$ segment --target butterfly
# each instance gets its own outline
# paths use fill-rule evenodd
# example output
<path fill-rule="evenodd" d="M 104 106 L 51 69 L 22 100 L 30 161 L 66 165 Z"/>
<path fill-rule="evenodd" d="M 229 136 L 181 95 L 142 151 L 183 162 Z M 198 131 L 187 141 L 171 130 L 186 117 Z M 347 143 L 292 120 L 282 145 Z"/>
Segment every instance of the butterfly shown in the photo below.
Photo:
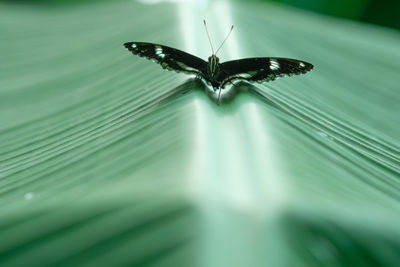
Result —
<path fill-rule="evenodd" d="M 274 57 L 261 57 L 247 58 L 220 63 L 219 59 L 216 55 L 217 53 L 231 33 L 233 26 L 224 40 L 215 53 L 207 29 L 205 20 L 203 21 L 211 47 L 212 53 L 207 62 L 198 57 L 174 48 L 159 44 L 143 42 L 127 42 L 123 45 L 134 54 L 151 60 L 161 65 L 163 69 L 190 74 L 194 74 L 199 78 L 203 79 L 206 83 L 212 86 L 215 91 L 219 89 L 218 102 L 219 104 L 221 91 L 227 84 L 233 84 L 234 81 L 243 80 L 250 82 L 257 82 L 259 83 L 272 81 L 279 77 L 296 75 L 305 73 L 313 69 L 313 65 L 307 62 L 295 59 Z"/>

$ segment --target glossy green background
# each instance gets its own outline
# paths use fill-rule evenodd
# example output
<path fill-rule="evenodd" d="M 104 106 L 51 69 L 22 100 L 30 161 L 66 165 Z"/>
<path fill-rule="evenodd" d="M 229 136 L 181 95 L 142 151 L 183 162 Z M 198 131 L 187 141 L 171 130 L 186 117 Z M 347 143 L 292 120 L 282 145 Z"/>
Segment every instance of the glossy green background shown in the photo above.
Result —
<path fill-rule="evenodd" d="M 253 0 L 256 1 L 269 1 L 276 2 L 311 11 L 338 17 L 366 22 L 394 28 L 400 29 L 400 18 L 397 11 L 400 9 L 400 2 L 396 0 Z"/>
<path fill-rule="evenodd" d="M 400 34 L 396 31 L 322 16 L 268 3 L 217 1 L 146 4 L 134 1 L 90 2 L 67 6 L 0 3 L 0 266 L 208 266 L 398 266 L 400 262 L 399 189 L 399 100 Z M 130 54 L 122 45 L 125 41 L 146 41 L 160 43 L 184 50 L 204 58 L 211 54 L 202 23 L 205 17 L 214 44 L 220 43 L 232 23 L 234 31 L 219 55 L 222 61 L 244 57 L 261 56 L 291 57 L 308 61 L 316 66 L 308 75 L 280 79 L 270 83 L 238 86 L 236 97 L 218 106 L 205 93 L 203 84 L 183 74 L 163 71 L 158 65 Z"/>

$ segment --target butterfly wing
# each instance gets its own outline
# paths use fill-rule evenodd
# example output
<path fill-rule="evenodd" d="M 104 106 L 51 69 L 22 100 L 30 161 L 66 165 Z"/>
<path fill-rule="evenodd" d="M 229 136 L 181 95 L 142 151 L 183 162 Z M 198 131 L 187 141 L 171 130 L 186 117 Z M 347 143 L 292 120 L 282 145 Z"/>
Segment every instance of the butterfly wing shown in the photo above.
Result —
<path fill-rule="evenodd" d="M 277 58 L 262 57 L 258 58 L 248 58 L 225 62 L 220 65 L 221 74 L 217 77 L 222 87 L 234 80 L 246 80 L 252 82 L 258 82 L 260 83 L 274 80 L 279 77 L 286 76 L 296 75 L 305 73 L 309 71 L 313 68 L 313 65 L 307 62 L 288 58 Z"/>
<path fill-rule="evenodd" d="M 197 57 L 177 49 L 162 45 L 158 44 L 141 42 L 128 42 L 123 45 L 134 54 L 148 59 L 160 64 L 164 69 L 190 74 L 203 75 L 206 71 L 207 63 L 203 60 Z"/>

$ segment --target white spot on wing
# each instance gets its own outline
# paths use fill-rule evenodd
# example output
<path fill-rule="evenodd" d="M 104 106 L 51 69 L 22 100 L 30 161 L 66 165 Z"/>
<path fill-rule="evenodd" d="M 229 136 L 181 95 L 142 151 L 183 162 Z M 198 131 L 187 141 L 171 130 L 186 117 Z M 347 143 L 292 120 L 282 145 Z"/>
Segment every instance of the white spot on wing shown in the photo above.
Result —
<path fill-rule="evenodd" d="M 137 46 L 137 45 L 133 43 L 132 42 L 131 47 L 135 49 Z"/>
<path fill-rule="evenodd" d="M 155 53 L 158 57 L 163 58 L 165 57 L 165 53 L 164 55 L 162 48 L 160 46 L 156 46 L 155 49 Z"/>
<path fill-rule="evenodd" d="M 299 63 L 300 67 L 305 67 L 305 64 L 302 62 Z"/>
<path fill-rule="evenodd" d="M 273 59 L 270 59 L 270 66 L 269 66 L 271 70 L 277 70 L 281 67 L 280 66 L 277 60 Z"/>

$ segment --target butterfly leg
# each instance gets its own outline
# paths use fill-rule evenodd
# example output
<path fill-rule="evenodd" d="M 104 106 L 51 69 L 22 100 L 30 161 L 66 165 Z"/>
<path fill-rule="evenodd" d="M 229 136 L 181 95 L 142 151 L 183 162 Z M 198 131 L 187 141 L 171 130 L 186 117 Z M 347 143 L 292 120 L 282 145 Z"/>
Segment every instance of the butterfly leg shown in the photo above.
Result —
<path fill-rule="evenodd" d="M 219 105 L 220 102 L 220 98 L 222 87 L 220 87 L 218 96 L 218 100 L 217 102 Z"/>
<path fill-rule="evenodd" d="M 239 85 L 237 84 L 236 84 L 232 81 L 230 81 L 231 84 L 236 87 L 237 86 Z"/>

